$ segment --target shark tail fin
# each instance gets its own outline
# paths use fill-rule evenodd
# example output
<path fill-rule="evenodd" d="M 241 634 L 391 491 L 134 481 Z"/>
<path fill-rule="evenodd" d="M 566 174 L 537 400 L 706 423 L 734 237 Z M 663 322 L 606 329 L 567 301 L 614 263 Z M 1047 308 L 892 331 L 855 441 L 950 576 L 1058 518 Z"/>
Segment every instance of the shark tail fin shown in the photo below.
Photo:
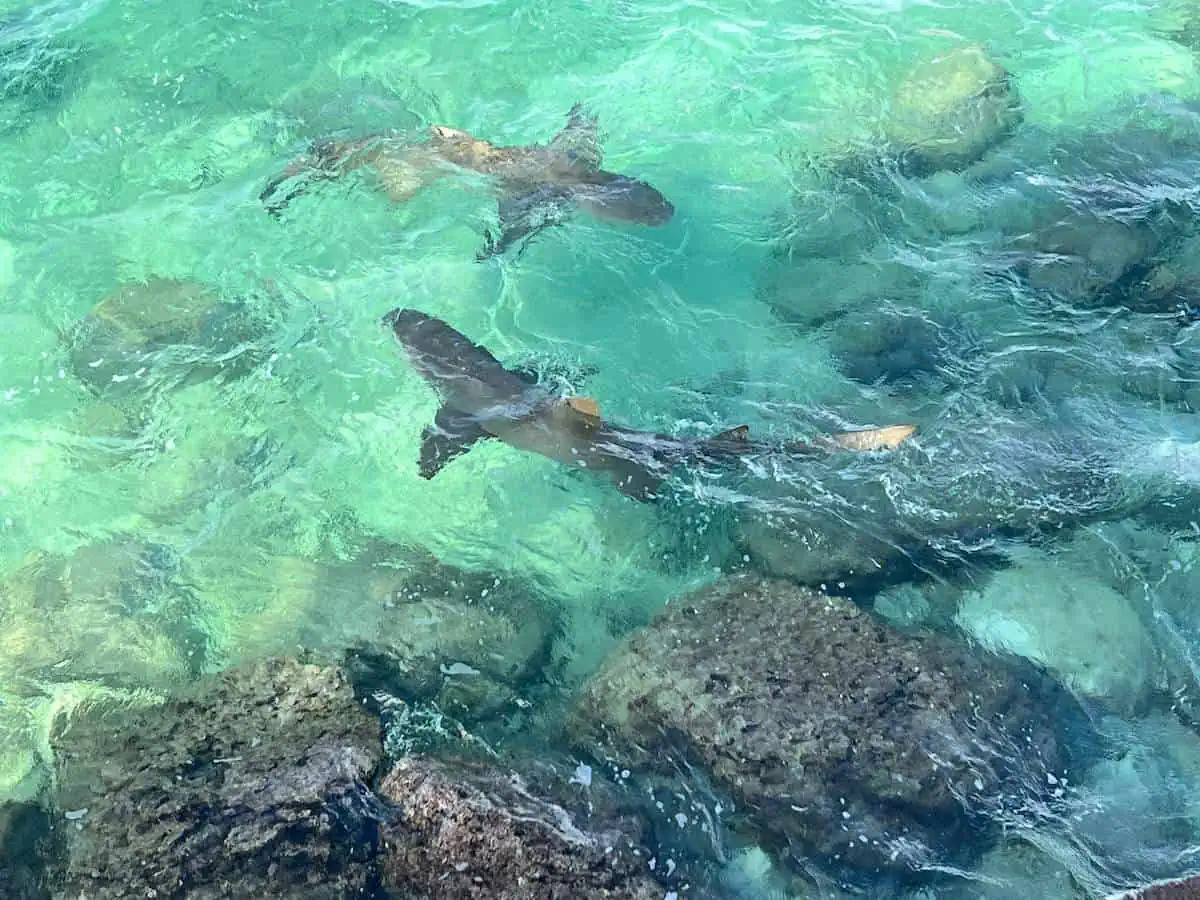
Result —
<path fill-rule="evenodd" d="M 821 441 L 832 449 L 843 449 L 862 452 L 894 449 L 909 438 L 916 430 L 916 426 L 905 424 L 856 431 L 837 433 Z"/>
<path fill-rule="evenodd" d="M 588 170 L 598 170 L 603 162 L 603 155 L 599 145 L 598 121 L 596 116 L 585 111 L 582 103 L 576 102 L 569 111 L 566 124 L 551 140 L 550 148 L 566 157 L 572 165 Z"/>

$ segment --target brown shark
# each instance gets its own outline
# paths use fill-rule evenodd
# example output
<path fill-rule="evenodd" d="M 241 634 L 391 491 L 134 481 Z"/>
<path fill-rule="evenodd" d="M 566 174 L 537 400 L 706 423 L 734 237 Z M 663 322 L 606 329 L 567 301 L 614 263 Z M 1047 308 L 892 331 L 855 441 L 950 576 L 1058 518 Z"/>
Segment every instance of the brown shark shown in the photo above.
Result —
<path fill-rule="evenodd" d="M 430 479 L 479 440 L 492 438 L 580 469 L 596 472 L 610 479 L 621 492 L 640 501 L 652 501 L 675 466 L 685 462 L 715 467 L 726 466 L 739 458 L 760 454 L 821 455 L 832 451 L 893 449 L 914 433 L 914 426 L 903 425 L 831 435 L 812 442 L 793 441 L 771 444 L 750 440 L 748 426 L 738 426 L 706 439 L 688 439 L 620 427 L 604 420 L 594 399 L 557 397 L 503 366 L 492 354 L 441 320 L 412 309 L 397 308 L 383 318 L 423 378 L 437 391 L 442 402 L 433 423 L 422 432 L 419 467 L 421 477 Z"/>
<path fill-rule="evenodd" d="M 314 143 L 311 152 L 270 181 L 259 197 L 274 215 L 296 197 L 306 192 L 311 181 L 335 179 L 362 166 L 374 169 L 386 194 L 395 202 L 405 202 L 425 186 L 460 169 L 490 178 L 498 194 L 500 233 L 494 240 L 489 233 L 480 260 L 505 251 L 518 241 L 565 220 L 573 209 L 582 209 L 598 219 L 659 226 L 673 218 L 674 206 L 657 190 L 646 182 L 603 170 L 595 117 L 584 113 L 579 103 L 570 110 L 566 124 L 547 145 L 500 147 L 462 131 L 438 124 L 430 127 L 428 142 L 413 144 L 396 135 L 379 134 L 352 141 L 325 141 Z M 275 197 L 286 182 L 303 176 L 302 180 L 281 198 Z"/>

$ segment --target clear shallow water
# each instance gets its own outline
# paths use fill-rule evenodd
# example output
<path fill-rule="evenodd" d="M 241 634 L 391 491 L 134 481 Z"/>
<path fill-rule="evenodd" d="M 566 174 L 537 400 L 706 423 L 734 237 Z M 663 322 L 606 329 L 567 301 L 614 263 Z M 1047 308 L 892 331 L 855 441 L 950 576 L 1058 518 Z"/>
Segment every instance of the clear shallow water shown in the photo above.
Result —
<path fill-rule="evenodd" d="M 361 591 L 320 589 L 322 566 L 366 559 L 375 542 L 430 552 L 445 562 L 527 584 L 561 632 L 547 682 L 569 689 L 621 635 L 685 588 L 745 564 L 819 582 L 878 558 L 883 572 L 845 588 L 917 625 L 943 625 L 988 572 L 971 551 L 1039 539 L 1023 596 L 1047 581 L 1036 567 L 1083 573 L 1126 598 L 1172 659 L 1144 679 L 1168 694 L 1194 673 L 1200 642 L 1190 553 L 1197 525 L 1194 335 L 1177 327 L 1172 309 L 1126 312 L 1113 303 L 1073 303 L 1009 277 L 1011 244 L 1060 203 L 1139 223 L 1161 196 L 1193 205 L 1200 129 L 1187 102 L 1200 86 L 1192 51 L 1151 33 L 1160 11 L 1138 4 L 755 4 L 553 3 L 135 4 L 110 1 L 28 7 L 9 2 L 0 36 L 0 358 L 0 561 L 13 573 L 39 552 L 65 554 L 115 538 L 167 546 L 151 565 L 185 586 L 88 617 L 86 584 L 58 609 L 31 607 L 10 587 L 8 642 L 0 650 L 0 795 L 27 799 L 45 784 L 45 727 L 55 711 L 96 693 L 160 688 L 250 656 L 370 639 L 378 628 Z M 760 435 L 785 437 L 911 420 L 921 427 L 917 443 L 895 455 L 762 470 L 713 482 L 685 475 L 663 511 L 630 503 L 603 484 L 497 444 L 478 447 L 428 483 L 416 476 L 417 442 L 437 403 L 378 323 L 397 304 L 444 318 L 506 362 L 547 366 L 623 425 L 700 436 L 746 421 Z M 317 138 L 445 123 L 505 145 L 549 140 L 577 99 L 599 114 L 606 168 L 648 180 L 672 200 L 677 214 L 664 228 L 612 225 L 577 216 L 506 258 L 474 262 L 495 202 L 449 178 L 398 208 L 354 178 L 302 198 L 275 221 L 256 199 L 266 181 Z M 921 58 L 976 41 L 1013 74 L 1025 108 L 1023 127 L 989 157 L 990 174 L 847 182 L 821 164 L 847 149 L 877 146 L 895 83 Z M 224 352 L 253 362 L 243 379 L 177 385 L 219 355 L 202 340 L 157 354 L 133 399 L 95 399 L 72 368 L 73 327 L 120 284 L 153 277 L 193 281 L 248 302 L 256 327 Z M 1146 737 L 1151 687 L 1116 691 L 1120 676 L 1086 685 L 1114 697 L 1125 753 L 1093 790 L 1099 820 L 1135 795 L 1186 797 L 1196 777 L 1194 736 L 1166 715 L 1162 739 Z M 1102 863 L 1059 845 L 1046 854 L 1092 886 L 1186 867 L 1195 801 L 1181 800 L 1161 849 L 1150 808 Z M 949 611 L 905 583 L 930 573 L 952 585 Z M 1192 134 L 1192 145 L 1165 146 L 1129 123 Z M 1069 613 L 1026 628 L 1070 629 Z M 1029 653 L 1055 643 L 1025 634 Z"/>

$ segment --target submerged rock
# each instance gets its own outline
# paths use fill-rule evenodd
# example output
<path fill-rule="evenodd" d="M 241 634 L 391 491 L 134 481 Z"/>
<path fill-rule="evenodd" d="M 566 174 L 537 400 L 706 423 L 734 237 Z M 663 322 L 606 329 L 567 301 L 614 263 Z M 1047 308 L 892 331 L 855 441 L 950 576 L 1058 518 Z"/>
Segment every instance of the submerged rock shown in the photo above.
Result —
<path fill-rule="evenodd" d="M 75 328 L 70 336 L 70 356 L 73 372 L 99 395 L 107 398 L 123 396 L 152 380 L 185 385 L 220 375 L 237 376 L 258 359 L 247 343 L 261 333 L 261 326 L 255 323 L 242 303 L 223 302 L 215 291 L 197 283 L 153 277 L 145 282 L 124 284 L 105 296 Z"/>
<path fill-rule="evenodd" d="M 513 709 L 517 691 L 538 673 L 550 636 L 545 614 L 534 605 L 532 587 L 519 579 L 459 568 L 441 562 L 430 554 L 380 542 L 369 547 L 353 561 L 322 566 L 298 559 L 272 558 L 269 577 L 278 581 L 281 602 L 260 625 L 280 647 L 289 641 L 339 654 L 347 651 L 348 673 L 361 694 L 383 691 L 409 703 L 432 701 L 450 714 L 474 721 Z"/>
<path fill-rule="evenodd" d="M 1022 120 L 1020 99 L 1007 71 L 988 57 L 981 47 L 969 46 L 938 55 L 916 66 L 895 88 L 890 116 L 885 126 L 885 136 L 900 149 L 902 168 L 910 174 L 921 175 L 944 169 L 957 169 L 976 161 L 991 147 L 1010 133 Z"/>
<path fill-rule="evenodd" d="M 0 804 L 0 895 L 9 900 L 42 900 L 48 896 L 42 878 L 44 854 L 49 848 L 51 837 L 50 824 L 44 811 L 34 804 Z"/>
<path fill-rule="evenodd" d="M 86 49 L 71 38 L 72 30 L 92 15 L 99 4 L 52 1 L 33 4 L 0 17 L 0 134 L 21 129 L 28 125 L 37 114 L 54 111 L 75 93 L 84 75 Z"/>
<path fill-rule="evenodd" d="M 1200 50 L 1200 3 L 1195 0 L 1160 0 L 1152 7 L 1150 20 L 1151 30 L 1161 36 L 1174 41 L 1192 50 Z"/>
<path fill-rule="evenodd" d="M 65 855 L 55 874 L 63 897 L 118 898 L 186 895 L 191 900 L 235 896 L 293 898 L 346 898 L 363 896 L 372 883 L 375 823 L 365 804 L 369 797 L 365 787 L 381 757 L 378 724 L 362 711 L 340 671 L 284 660 L 272 660 L 217 675 L 158 708 L 106 716 L 83 712 L 52 737 L 58 765 L 54 811 L 62 825 Z"/>
<path fill-rule="evenodd" d="M 578 822 L 565 808 L 540 795 L 523 777 L 493 764 L 411 757 L 400 761 L 381 786 L 381 795 L 399 805 L 396 819 L 384 830 L 382 866 L 384 887 L 413 900 L 610 900 L 660 900 L 666 892 L 648 874 L 648 859 L 639 852 L 638 836 L 608 825 L 596 826 Z"/>
<path fill-rule="evenodd" d="M 99 682 L 112 686 L 159 686 L 185 680 L 200 667 L 204 657 L 204 638 L 191 622 L 192 602 L 190 592 L 179 584 L 179 561 L 171 547 L 122 537 L 80 547 L 68 555 L 36 553 L 0 583 L 0 611 L 6 626 L 0 634 L 0 672 L 13 671 L 51 683 L 75 680 Z"/>
<path fill-rule="evenodd" d="M 437 699 L 454 712 L 485 713 L 492 704 L 503 699 L 529 675 L 548 639 L 544 619 L 530 602 L 526 586 L 513 579 L 459 569 L 428 558 L 406 573 L 378 568 L 374 570 L 374 592 L 383 598 L 383 607 L 372 645 L 395 661 L 395 680 L 405 695 Z"/>
<path fill-rule="evenodd" d="M 1071 687 L 1085 697 L 1104 700 L 1118 710 L 1131 713 L 1147 698 L 1156 668 L 1155 648 L 1136 610 L 1114 589 L 1090 576 L 1066 568 L 1045 554 L 1030 552 L 1023 555 L 1018 566 L 996 573 L 984 588 L 966 593 L 954 621 L 989 650 L 1022 655 L 1055 671 Z"/>
<path fill-rule="evenodd" d="M 974 656 L 949 638 L 895 633 L 849 602 L 758 577 L 737 576 L 677 600 L 605 663 L 583 690 L 568 725 L 571 740 L 582 748 L 600 747 L 629 766 L 668 766 L 682 758 L 707 770 L 716 787 L 731 794 L 739 813 L 767 849 L 789 849 L 841 874 L 884 871 L 903 876 L 920 867 L 959 860 L 976 850 L 992 816 L 1012 814 L 1060 779 L 1070 763 L 1054 714 L 1076 710 L 1069 698 L 1038 671 L 1018 661 Z"/>
<path fill-rule="evenodd" d="M 1040 216 L 1044 223 L 1013 241 L 1016 268 L 1033 290 L 1049 292 L 1080 305 L 1120 303 L 1138 311 L 1163 311 L 1175 298 L 1179 275 L 1156 262 L 1193 220 L 1190 207 L 1169 201 L 1152 204 L 1140 214 L 1129 215 L 1126 209 L 1105 208 L 1102 197 L 1090 203 L 1087 198 L 1077 197 L 1049 207 Z"/>
<path fill-rule="evenodd" d="M 989 900 L 1031 900 L 1036 897 L 1057 900 L 1093 900 L 1094 893 L 1086 889 L 1073 875 L 1069 866 L 1049 855 L 1041 848 L 1024 840 L 1018 835 L 1006 839 L 984 855 L 976 866 L 972 868 L 969 878 L 953 881 L 937 893 L 937 900 L 980 900 L 985 897 Z"/>
<path fill-rule="evenodd" d="M 773 515 L 750 515 L 739 518 L 737 525 L 737 539 L 753 566 L 759 570 L 809 586 L 854 584 L 856 589 L 867 590 L 884 581 L 893 573 L 892 564 L 897 556 L 891 543 L 849 523 L 829 521 L 832 517 L 813 516 L 804 518 Z"/>
<path fill-rule="evenodd" d="M 1195 876 L 1153 883 L 1127 892 L 1110 895 L 1106 900 L 1200 900 L 1200 875 Z"/>
<path fill-rule="evenodd" d="M 839 359 L 846 374 L 856 381 L 870 385 L 920 382 L 934 377 L 940 368 L 952 362 L 946 324 L 918 310 L 897 309 L 887 304 L 880 304 L 869 310 L 857 311 L 842 318 L 833 328 L 832 350 Z"/>
<path fill-rule="evenodd" d="M 1167 714 L 1157 713 L 1133 721 L 1110 716 L 1097 722 L 1106 740 L 1106 753 L 1083 777 L 1072 794 L 1066 819 L 1070 824 L 1072 846 L 1057 848 L 1056 856 L 1076 869 L 1089 867 L 1084 879 L 1113 888 L 1141 881 L 1180 875 L 1180 864 L 1192 854 L 1200 833 L 1200 738 Z M 1088 850 L 1083 859 L 1077 857 L 1080 846 Z"/>

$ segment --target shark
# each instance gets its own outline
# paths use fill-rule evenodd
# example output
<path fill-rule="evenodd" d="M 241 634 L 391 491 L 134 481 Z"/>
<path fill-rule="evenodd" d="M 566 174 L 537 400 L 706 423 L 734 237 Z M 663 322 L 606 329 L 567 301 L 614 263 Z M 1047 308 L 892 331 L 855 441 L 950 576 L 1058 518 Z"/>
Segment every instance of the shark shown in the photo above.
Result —
<path fill-rule="evenodd" d="M 499 235 L 485 234 L 485 248 L 476 256 L 480 261 L 505 252 L 518 242 L 528 243 L 537 232 L 563 223 L 577 208 L 600 220 L 660 226 L 670 221 L 675 211 L 671 201 L 647 182 L 603 169 L 596 119 L 577 102 L 568 113 L 566 124 L 547 144 L 503 147 L 445 125 L 430 125 L 427 141 L 414 143 L 399 134 L 381 133 L 349 141 L 323 140 L 312 143 L 310 151 L 268 182 L 259 198 L 271 214 L 277 217 L 290 201 L 307 192 L 315 182 L 335 179 L 364 166 L 374 170 L 385 193 L 393 202 L 404 203 L 424 187 L 458 170 L 471 172 L 489 179 L 498 197 Z"/>
<path fill-rule="evenodd" d="M 818 456 L 841 450 L 866 451 L 894 449 L 916 432 L 914 425 L 898 425 L 822 436 L 812 441 L 792 440 L 774 443 L 751 440 L 749 426 L 739 425 L 707 438 L 684 438 L 619 426 L 604 419 L 594 398 L 553 394 L 526 373 L 507 369 L 490 352 L 442 320 L 415 309 L 399 307 L 388 312 L 380 323 L 392 333 L 417 371 L 442 400 L 433 422 L 422 430 L 418 467 L 420 477 L 429 480 L 480 441 L 495 439 L 512 446 L 606 478 L 624 495 L 645 503 L 660 498 L 663 485 L 678 466 L 685 463 L 706 467 L 724 467 L 746 457 L 780 452 L 792 456 Z"/>

